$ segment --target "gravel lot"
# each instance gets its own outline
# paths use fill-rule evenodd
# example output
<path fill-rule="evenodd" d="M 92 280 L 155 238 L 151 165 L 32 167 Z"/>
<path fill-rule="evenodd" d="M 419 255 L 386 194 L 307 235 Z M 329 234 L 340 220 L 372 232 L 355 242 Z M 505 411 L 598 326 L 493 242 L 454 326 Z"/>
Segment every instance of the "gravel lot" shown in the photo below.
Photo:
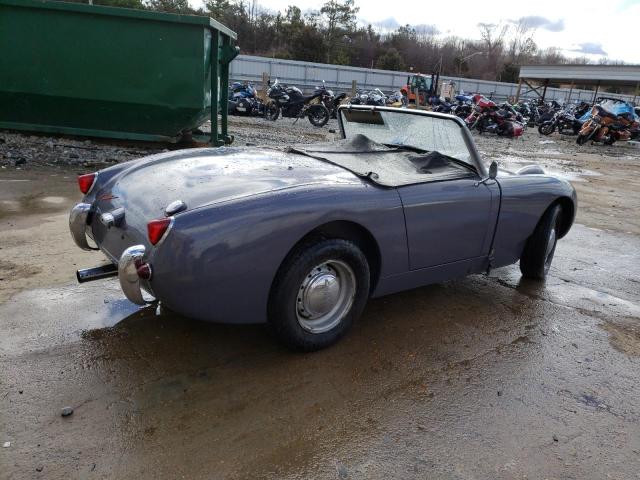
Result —
<path fill-rule="evenodd" d="M 574 137 L 542 137 L 530 129 L 522 139 L 512 140 L 489 136 L 475 137 L 484 158 L 510 170 L 532 162 L 571 180 L 578 192 L 579 208 L 575 228 L 559 243 L 550 278 L 543 284 L 522 281 L 517 266 L 373 300 L 351 334 L 335 347 L 310 355 L 294 355 L 276 346 L 263 326 L 234 327 L 196 322 L 153 307 L 139 308 L 124 300 L 114 279 L 77 285 L 74 270 L 99 263 L 99 254 L 79 251 L 68 236 L 67 211 L 79 198 L 74 174 L 161 151 L 163 147 L 139 144 L 119 145 L 94 141 L 0 132 L 0 446 L 0 478 L 363 479 L 517 479 L 627 479 L 640 478 L 640 199 L 640 149 L 632 145 L 576 147 Z M 231 118 L 235 145 L 264 144 L 275 146 L 334 138 L 335 121 L 318 130 L 305 121 Z M 64 407 L 73 407 L 71 416 L 60 416 Z"/>

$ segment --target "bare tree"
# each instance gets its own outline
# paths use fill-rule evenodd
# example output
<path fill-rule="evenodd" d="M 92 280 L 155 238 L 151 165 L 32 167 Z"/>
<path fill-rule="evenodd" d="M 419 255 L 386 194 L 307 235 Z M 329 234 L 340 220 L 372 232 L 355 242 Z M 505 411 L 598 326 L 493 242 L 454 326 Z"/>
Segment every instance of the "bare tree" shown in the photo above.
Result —
<path fill-rule="evenodd" d="M 482 23 L 478 23 L 482 43 L 486 54 L 486 69 L 485 78 L 495 80 L 499 79 L 499 64 L 504 48 L 504 38 L 509 25 Z"/>

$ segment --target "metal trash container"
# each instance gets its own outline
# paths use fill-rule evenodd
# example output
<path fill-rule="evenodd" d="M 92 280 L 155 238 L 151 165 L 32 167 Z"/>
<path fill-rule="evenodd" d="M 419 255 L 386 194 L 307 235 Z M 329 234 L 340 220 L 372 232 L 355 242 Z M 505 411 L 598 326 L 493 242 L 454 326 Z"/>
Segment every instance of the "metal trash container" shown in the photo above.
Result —
<path fill-rule="evenodd" d="M 233 44 L 237 34 L 209 17 L 169 14 L 139 10 L 40 0 L 0 0 L 0 128 L 76 135 L 152 141 L 177 141 L 201 125 L 213 111 L 221 114 L 212 116 L 211 144 L 220 145 L 231 140 L 227 133 L 226 92 L 228 88 L 228 65 L 239 51 Z"/>

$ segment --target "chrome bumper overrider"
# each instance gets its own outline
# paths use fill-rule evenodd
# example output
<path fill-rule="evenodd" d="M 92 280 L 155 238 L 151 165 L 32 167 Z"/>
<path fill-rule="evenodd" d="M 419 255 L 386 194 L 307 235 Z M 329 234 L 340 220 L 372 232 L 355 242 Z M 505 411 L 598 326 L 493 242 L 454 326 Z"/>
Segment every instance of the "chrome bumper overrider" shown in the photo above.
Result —
<path fill-rule="evenodd" d="M 134 303 L 141 305 L 145 305 L 154 300 L 146 300 L 143 296 L 143 289 L 150 292 L 150 287 L 147 283 L 143 287 L 142 281 L 138 272 L 138 268 L 145 263 L 144 260 L 146 249 L 144 245 L 135 245 L 125 249 L 117 263 L 117 273 L 121 288 L 127 299 Z M 87 222 L 91 209 L 91 205 L 86 203 L 79 203 L 71 210 L 69 220 L 69 225 L 72 237 L 77 246 L 84 250 L 98 250 L 98 248 L 91 247 L 88 242 L 88 232 L 89 226 Z M 105 251 L 104 252 L 114 263 L 116 260 L 112 255 Z"/>
<path fill-rule="evenodd" d="M 122 254 L 118 263 L 118 276 L 121 288 L 127 299 L 134 303 L 141 305 L 145 305 L 150 302 L 143 298 L 141 280 L 138 274 L 138 267 L 143 261 L 146 249 L 143 245 L 135 245 L 126 249 Z"/>
<path fill-rule="evenodd" d="M 72 237 L 77 246 L 84 250 L 96 250 L 96 248 L 89 246 L 87 239 L 87 230 L 88 228 L 87 219 L 91 209 L 91 205 L 86 203 L 79 203 L 71 210 L 69 218 L 69 226 Z"/>

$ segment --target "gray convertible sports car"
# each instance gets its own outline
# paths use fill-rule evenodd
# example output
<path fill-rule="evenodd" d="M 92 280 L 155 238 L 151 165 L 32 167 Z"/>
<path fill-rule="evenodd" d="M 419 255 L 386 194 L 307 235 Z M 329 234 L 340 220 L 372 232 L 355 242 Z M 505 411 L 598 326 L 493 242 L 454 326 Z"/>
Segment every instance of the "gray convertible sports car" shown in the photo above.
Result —
<path fill-rule="evenodd" d="M 526 167 L 515 173 L 498 172 L 494 162 L 487 171 L 463 122 L 456 117 L 414 110 L 351 105 L 338 111 L 342 139 L 334 142 L 281 148 L 226 148 L 182 150 L 147 157 L 78 177 L 84 199 L 70 211 L 70 230 L 80 249 L 100 249 L 113 265 L 78 271 L 79 282 L 117 274 L 125 297 L 139 305 L 156 299 L 171 310 L 192 318 L 232 323 L 269 322 L 280 341 L 297 350 L 314 350 L 330 345 L 345 333 L 363 310 L 368 299 L 519 262 L 523 276 L 543 280 L 549 270 L 557 240 L 568 233 L 577 209 L 575 190 L 568 182 L 545 174 L 539 167 Z"/>

